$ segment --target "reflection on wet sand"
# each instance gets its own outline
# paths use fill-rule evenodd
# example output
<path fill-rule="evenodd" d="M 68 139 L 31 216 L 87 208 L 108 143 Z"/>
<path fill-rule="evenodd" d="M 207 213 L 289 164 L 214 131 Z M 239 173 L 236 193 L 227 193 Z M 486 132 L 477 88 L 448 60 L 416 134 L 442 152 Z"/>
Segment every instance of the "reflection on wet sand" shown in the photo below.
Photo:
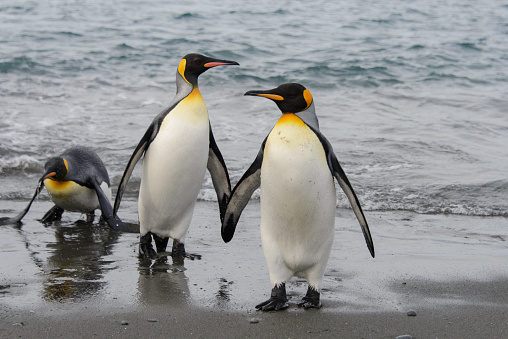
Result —
<path fill-rule="evenodd" d="M 234 281 L 229 281 L 225 278 L 220 278 L 219 281 L 219 289 L 215 296 L 216 298 L 216 306 L 219 308 L 223 308 L 227 307 L 231 299 L 230 285 L 232 285 Z"/>
<path fill-rule="evenodd" d="M 105 271 L 109 270 L 111 262 L 106 261 L 102 258 L 111 254 L 115 243 L 117 243 L 120 233 L 113 231 L 105 224 L 94 224 L 81 220 L 71 223 L 57 223 L 53 224 L 55 240 L 46 242 L 44 250 L 48 255 L 46 260 L 37 259 L 37 252 L 32 253 L 32 257 L 43 272 L 44 279 L 43 286 L 43 298 L 49 301 L 61 301 L 79 299 L 94 295 L 108 283 L 101 280 Z M 25 236 L 27 250 L 31 248 L 30 240 Z"/>
<path fill-rule="evenodd" d="M 188 284 L 188 279 L 185 274 L 184 259 L 181 257 L 173 257 L 169 256 L 162 256 L 156 260 L 139 259 L 139 265 L 138 296 L 139 302 L 147 306 L 154 305 L 164 305 L 168 304 L 182 306 L 188 305 L 190 301 L 190 292 Z"/>

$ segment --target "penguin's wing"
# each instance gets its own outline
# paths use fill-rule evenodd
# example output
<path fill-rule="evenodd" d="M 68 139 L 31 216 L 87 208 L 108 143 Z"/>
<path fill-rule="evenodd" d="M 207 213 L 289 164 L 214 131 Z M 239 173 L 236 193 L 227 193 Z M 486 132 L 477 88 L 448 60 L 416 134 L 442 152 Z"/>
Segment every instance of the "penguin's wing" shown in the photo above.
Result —
<path fill-rule="evenodd" d="M 216 192 L 219 205 L 221 223 L 223 221 L 225 212 L 230 194 L 231 194 L 231 187 L 230 180 L 227 168 L 222 155 L 216 143 L 212 131 L 210 124 L 209 139 L 209 153 L 207 167 L 212 179 L 213 185 Z"/>
<path fill-rule="evenodd" d="M 261 167 L 263 159 L 263 156 L 266 139 L 265 139 L 255 160 L 236 185 L 233 190 L 226 209 L 221 231 L 221 234 L 224 242 L 228 242 L 232 239 L 238 222 L 242 212 L 254 192 L 261 185 Z"/>
<path fill-rule="evenodd" d="M 117 231 L 128 232 L 132 232 L 113 211 L 111 204 L 108 198 L 102 189 L 97 179 L 95 178 L 91 178 L 90 183 L 94 188 L 96 192 L 100 206 L 102 214 L 102 216 L 106 221 L 111 228 Z"/>
<path fill-rule="evenodd" d="M 121 200 L 127 184 L 132 173 L 137 163 L 143 154 L 148 148 L 150 144 L 154 139 L 159 131 L 160 125 L 160 119 L 156 118 L 150 125 L 134 151 L 127 165 L 119 185 L 116 196 L 113 210 L 113 214 L 116 215 L 120 205 Z"/>
<path fill-rule="evenodd" d="M 44 186 L 43 178 L 41 178 L 38 183 L 37 187 L 33 196 L 26 208 L 16 216 L 12 218 L 1 218 L 0 221 L 0 226 L 17 223 L 21 221 L 23 217 L 27 214 L 33 202 L 43 188 Z"/>
<path fill-rule="evenodd" d="M 359 222 L 369 250 L 372 256 L 375 257 L 374 247 L 372 237 L 365 217 L 359 201 L 345 173 L 341 167 L 330 143 L 319 131 L 314 130 L 314 131 L 320 140 L 324 148 L 330 170 L 332 174 L 337 180 L 340 186 L 346 195 Z"/>

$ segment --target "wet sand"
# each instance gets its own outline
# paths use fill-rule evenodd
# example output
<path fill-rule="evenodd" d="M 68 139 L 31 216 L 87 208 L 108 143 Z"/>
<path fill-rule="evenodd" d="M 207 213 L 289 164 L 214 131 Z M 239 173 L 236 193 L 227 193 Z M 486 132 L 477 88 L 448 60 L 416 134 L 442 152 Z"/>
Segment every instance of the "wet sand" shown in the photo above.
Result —
<path fill-rule="evenodd" d="M 507 218 L 425 215 L 403 212 L 366 212 L 376 248 L 376 259 L 371 259 L 352 211 L 337 209 L 335 242 L 324 279 L 322 295 L 323 309 L 305 311 L 295 306 L 306 291 L 306 283 L 294 278 L 288 285 L 290 308 L 286 311 L 267 313 L 257 312 L 253 306 L 269 297 L 270 284 L 259 237 L 259 201 L 251 201 L 243 214 L 232 242 L 225 245 L 221 240 L 216 203 L 198 201 L 186 244 L 187 250 L 202 256 L 200 260 L 173 261 L 169 256 L 154 262 L 140 261 L 137 257 L 137 234 L 116 234 L 97 222 L 91 225 L 80 214 L 66 213 L 60 223 L 45 227 L 38 220 L 51 205 L 48 201 L 36 201 L 21 227 L 5 226 L 0 228 L 0 338 L 108 337 L 163 337 L 230 338 L 255 337 L 298 338 L 302 337 L 375 338 L 395 338 L 406 334 L 416 338 L 449 338 L 508 337 L 508 222 Z M 125 221 L 133 223 L 137 220 L 135 201 L 125 200 L 119 213 Z M 23 208 L 25 202 L 4 202 L 0 217 L 11 216 Z M 408 311 L 414 311 L 417 316 L 409 316 Z"/>

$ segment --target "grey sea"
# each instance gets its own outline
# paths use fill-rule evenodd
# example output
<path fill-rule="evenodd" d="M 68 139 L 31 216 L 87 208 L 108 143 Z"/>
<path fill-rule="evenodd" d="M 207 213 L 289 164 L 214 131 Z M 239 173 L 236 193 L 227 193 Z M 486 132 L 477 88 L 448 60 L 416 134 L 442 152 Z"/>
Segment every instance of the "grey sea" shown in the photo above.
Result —
<path fill-rule="evenodd" d="M 169 104 L 175 94 L 175 70 L 183 55 L 194 52 L 239 62 L 240 66 L 217 68 L 202 74 L 199 85 L 209 112 L 214 135 L 235 184 L 255 158 L 261 143 L 281 115 L 271 101 L 242 96 L 248 90 L 273 88 L 287 82 L 300 82 L 312 92 L 322 132 L 329 139 L 361 202 L 373 235 L 378 258 L 371 260 L 347 199 L 337 186 L 336 240 L 324 282 L 323 312 L 358 312 L 386 310 L 403 313 L 414 304 L 386 288 L 424 277 L 430 283 L 453 280 L 478 281 L 490 277 L 508 279 L 507 253 L 508 213 L 508 3 L 504 1 L 281 1 L 110 1 L 1 1 L 0 5 L 0 217 L 12 217 L 24 208 L 31 199 L 46 160 L 72 146 L 87 145 L 98 153 L 108 169 L 114 193 L 133 150 L 154 117 Z M 201 260 L 171 263 L 171 258 L 147 267 L 137 262 L 137 234 L 116 234 L 97 221 L 88 224 L 84 215 L 66 212 L 61 222 L 46 227 L 37 220 L 53 205 L 45 192 L 37 199 L 21 225 L 0 226 L 0 304 L 5 328 L 0 327 L 0 335 L 20 330 L 29 320 L 9 319 L 18 309 L 40 314 L 49 307 L 59 314 L 88 307 L 96 310 L 106 299 L 111 307 L 179 305 L 243 312 L 252 318 L 253 306 L 267 296 L 270 286 L 259 239 L 259 192 L 255 193 L 238 227 L 236 238 L 228 245 L 222 243 L 215 193 L 208 173 L 204 180 L 187 242 L 188 250 L 203 255 Z M 138 165 L 129 184 L 118 215 L 128 223 L 137 224 L 137 193 L 142 174 Z M 305 284 L 296 279 L 289 288 L 294 300 L 303 293 Z M 447 305 L 458 305 L 456 296 L 449 296 Z M 429 296 L 421 306 L 426 308 L 433 298 Z M 373 275 L 381 280 L 367 285 Z"/>

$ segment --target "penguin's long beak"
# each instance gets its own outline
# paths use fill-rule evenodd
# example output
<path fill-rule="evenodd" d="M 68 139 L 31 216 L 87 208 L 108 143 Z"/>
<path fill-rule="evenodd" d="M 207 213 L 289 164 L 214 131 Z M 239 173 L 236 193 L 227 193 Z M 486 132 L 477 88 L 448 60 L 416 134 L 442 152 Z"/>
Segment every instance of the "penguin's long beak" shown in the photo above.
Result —
<path fill-rule="evenodd" d="M 231 65 L 239 65 L 239 63 L 235 61 L 224 60 L 216 59 L 211 59 L 206 63 L 204 65 L 205 68 L 210 68 L 218 66 Z"/>
<path fill-rule="evenodd" d="M 272 100 L 279 101 L 283 101 L 284 99 L 285 98 L 281 96 L 276 94 L 271 93 L 271 90 L 264 91 L 262 90 L 252 90 L 247 92 L 243 95 L 248 96 L 258 96 L 267 98 Z"/>

